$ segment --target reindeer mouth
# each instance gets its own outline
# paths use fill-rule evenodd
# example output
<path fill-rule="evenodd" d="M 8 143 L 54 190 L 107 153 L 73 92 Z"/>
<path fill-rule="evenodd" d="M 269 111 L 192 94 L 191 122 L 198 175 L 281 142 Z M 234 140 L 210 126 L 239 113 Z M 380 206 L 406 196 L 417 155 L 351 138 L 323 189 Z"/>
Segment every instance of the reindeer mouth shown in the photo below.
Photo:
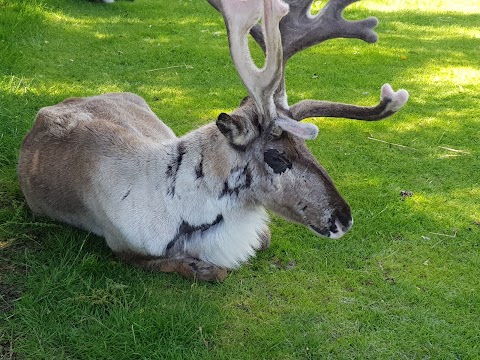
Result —
<path fill-rule="evenodd" d="M 314 225 L 309 225 L 309 226 L 316 234 L 321 236 L 324 237 L 330 237 L 330 233 L 331 233 L 329 229 L 325 227 L 324 228 L 320 228 Z"/>
<path fill-rule="evenodd" d="M 335 239 L 339 239 L 352 227 L 353 223 L 353 219 L 349 221 L 348 225 L 343 225 L 340 220 L 336 217 L 331 223 L 330 227 L 326 227 L 320 228 L 314 225 L 309 225 L 312 230 L 317 234 L 324 237 Z"/>

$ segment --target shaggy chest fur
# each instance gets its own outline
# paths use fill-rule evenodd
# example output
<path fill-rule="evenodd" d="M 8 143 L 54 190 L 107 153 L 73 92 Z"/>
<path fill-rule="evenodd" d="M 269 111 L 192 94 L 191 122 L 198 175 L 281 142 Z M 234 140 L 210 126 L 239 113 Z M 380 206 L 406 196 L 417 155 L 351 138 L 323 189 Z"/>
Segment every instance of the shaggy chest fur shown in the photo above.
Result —
<path fill-rule="evenodd" d="M 113 159 L 107 156 L 98 163 L 96 175 L 91 178 L 93 192 L 83 194 L 97 229 L 88 227 L 91 221 L 80 225 L 105 237 L 109 246 L 116 252 L 133 252 L 144 255 L 173 257 L 186 255 L 204 260 L 221 267 L 234 268 L 254 254 L 261 244 L 259 236 L 266 227 L 267 215 L 263 207 L 251 201 L 250 189 L 254 180 L 254 175 L 248 161 L 236 162 L 235 166 L 230 166 L 230 160 L 221 156 L 213 162 L 208 148 L 204 147 L 199 152 L 194 139 L 175 139 L 160 146 L 156 145 L 143 154 L 139 152 L 130 158 Z"/>

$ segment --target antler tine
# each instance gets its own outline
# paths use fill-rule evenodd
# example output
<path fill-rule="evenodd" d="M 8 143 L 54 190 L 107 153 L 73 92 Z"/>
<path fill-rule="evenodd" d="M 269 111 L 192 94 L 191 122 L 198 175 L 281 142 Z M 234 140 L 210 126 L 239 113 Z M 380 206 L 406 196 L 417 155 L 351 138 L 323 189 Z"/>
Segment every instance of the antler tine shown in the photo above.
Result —
<path fill-rule="evenodd" d="M 378 20 L 374 17 L 370 17 L 362 20 L 354 21 L 350 21 L 345 19 L 342 14 L 346 7 L 360 0 L 330 0 L 321 10 L 318 14 L 312 16 L 311 11 L 312 0 L 287 0 L 291 9 L 290 13 L 283 20 L 280 25 L 283 43 L 285 61 L 298 52 L 304 49 L 329 39 L 338 38 L 358 38 L 372 44 L 378 40 L 377 34 L 372 29 L 378 24 Z"/>
<path fill-rule="evenodd" d="M 409 95 L 406 90 L 402 89 L 395 92 L 389 84 L 382 85 L 380 101 L 376 106 L 360 106 L 316 100 L 303 100 L 291 106 L 290 109 L 293 119 L 300 121 L 309 117 L 338 117 L 358 120 L 373 121 L 381 120 L 390 116 L 396 112 L 407 102 Z"/>
<path fill-rule="evenodd" d="M 283 76 L 283 53 L 279 25 L 280 19 L 288 13 L 288 5 L 281 0 L 265 0 L 261 2 L 257 0 L 209 0 L 210 4 L 222 13 L 227 29 L 232 60 L 240 76 L 250 95 L 254 100 L 260 116 L 262 123 L 273 121 L 276 116 L 276 109 L 273 96 Z M 260 69 L 253 62 L 248 46 L 248 34 L 253 27 L 257 26 L 260 19 L 263 19 L 263 28 L 266 56 L 264 68 Z"/>

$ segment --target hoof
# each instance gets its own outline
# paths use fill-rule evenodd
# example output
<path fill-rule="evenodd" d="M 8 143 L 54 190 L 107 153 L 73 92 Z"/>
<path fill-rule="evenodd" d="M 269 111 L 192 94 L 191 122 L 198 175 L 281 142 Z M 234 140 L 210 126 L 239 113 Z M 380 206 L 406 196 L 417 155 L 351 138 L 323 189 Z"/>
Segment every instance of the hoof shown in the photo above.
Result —
<path fill-rule="evenodd" d="M 227 269 L 218 267 L 210 263 L 200 260 L 191 258 L 193 259 L 185 259 L 181 273 L 188 278 L 195 280 L 211 282 L 215 282 L 217 281 L 222 282 L 226 278 L 227 274 Z"/>

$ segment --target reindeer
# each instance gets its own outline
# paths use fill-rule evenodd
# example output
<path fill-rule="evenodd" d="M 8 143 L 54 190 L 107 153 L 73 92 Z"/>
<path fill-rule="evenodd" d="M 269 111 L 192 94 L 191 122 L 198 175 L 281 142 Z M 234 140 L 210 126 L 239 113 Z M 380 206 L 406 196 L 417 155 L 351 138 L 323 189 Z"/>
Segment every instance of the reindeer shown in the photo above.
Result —
<path fill-rule="evenodd" d="M 351 228 L 353 222 L 350 207 L 338 192 L 329 176 L 307 148 L 305 141 L 316 137 L 319 129 L 313 124 L 299 121 L 309 117 L 340 117 L 364 120 L 380 120 L 393 114 L 407 102 L 408 94 L 404 89 L 396 92 L 387 84 L 382 87 L 380 103 L 376 106 L 366 107 L 312 100 L 305 100 L 290 106 L 287 101 L 284 70 L 287 60 L 297 52 L 328 39 L 338 37 L 356 37 L 372 43 L 377 39 L 373 29 L 378 22 L 374 17 L 359 21 L 346 21 L 342 16 L 343 9 L 355 0 L 330 0 L 318 15 L 310 15 L 311 0 L 289 0 L 287 4 L 280 0 L 208 0 L 224 17 L 233 62 L 249 95 L 232 114 L 221 113 L 216 121 L 179 137 L 155 115 L 142 98 L 130 93 L 111 93 L 85 98 L 70 98 L 56 105 L 42 108 L 21 147 L 18 170 L 21 187 L 31 211 L 104 237 L 108 245 L 119 258 L 135 266 L 155 271 L 179 273 L 190 279 L 222 282 L 229 269 L 233 269 L 270 244 L 267 209 L 307 227 L 320 236 L 338 239 Z M 246 43 L 250 32 L 265 52 L 265 64 L 260 70 L 254 63 Z"/>

